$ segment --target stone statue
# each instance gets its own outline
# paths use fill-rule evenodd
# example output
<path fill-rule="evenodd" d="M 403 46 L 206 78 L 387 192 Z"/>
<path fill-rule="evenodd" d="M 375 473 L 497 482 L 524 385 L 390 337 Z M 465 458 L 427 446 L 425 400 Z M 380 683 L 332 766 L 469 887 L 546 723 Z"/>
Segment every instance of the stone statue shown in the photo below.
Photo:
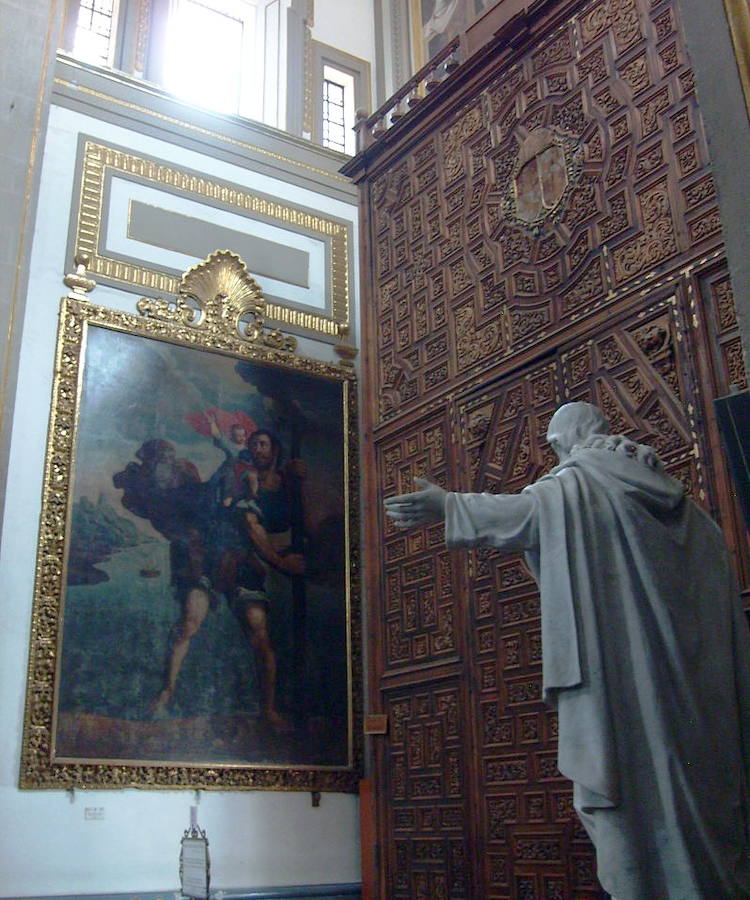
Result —
<path fill-rule="evenodd" d="M 713 521 L 684 495 L 684 487 L 667 475 L 655 451 L 621 436 L 610 436 L 601 411 L 587 403 L 569 403 L 556 410 L 546 436 L 560 459 L 559 466 L 517 495 L 451 493 L 419 478 L 420 491 L 386 499 L 386 510 L 398 526 L 409 527 L 444 519 L 448 547 L 490 546 L 508 552 L 525 551 L 527 563 L 540 587 L 543 653 L 543 694 L 559 715 L 558 770 L 574 783 L 574 805 L 596 848 L 599 880 L 617 900 L 714 900 L 750 896 L 749 816 L 750 754 L 750 637 L 721 533 Z"/>

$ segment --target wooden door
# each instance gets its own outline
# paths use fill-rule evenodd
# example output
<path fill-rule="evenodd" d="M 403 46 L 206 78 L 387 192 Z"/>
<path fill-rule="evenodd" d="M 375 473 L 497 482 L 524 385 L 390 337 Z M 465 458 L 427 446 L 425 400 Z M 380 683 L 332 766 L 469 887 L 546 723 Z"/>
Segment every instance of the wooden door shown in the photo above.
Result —
<path fill-rule="evenodd" d="M 673 0 L 592 0 L 536 4 L 511 43 L 502 34 L 352 165 L 363 196 L 365 296 L 366 568 L 369 615 L 369 706 L 388 716 L 389 732 L 372 740 L 378 843 L 378 897 L 556 900 L 599 897 L 593 851 L 572 810 L 571 788 L 556 770 L 556 719 L 540 702 L 541 648 L 538 595 L 521 560 L 483 551 L 446 551 L 440 526 L 399 533 L 382 515 L 382 496 L 411 490 L 414 476 L 426 475 L 449 489 L 516 492 L 554 464 L 544 437 L 550 416 L 562 401 L 589 398 L 601 406 L 615 430 L 656 446 L 672 473 L 723 525 L 744 584 L 747 580 L 747 542 L 723 461 L 711 405 L 712 398 L 746 384 L 706 142 Z"/>
<path fill-rule="evenodd" d="M 468 569 L 468 658 L 475 673 L 468 711 L 476 741 L 476 815 L 479 821 L 479 898 L 594 897 L 597 893 L 591 847 L 573 809 L 571 785 L 559 775 L 556 764 L 556 716 L 541 703 L 542 653 L 538 592 L 522 560 L 483 550 L 471 552 L 467 562 L 455 553 L 454 566 Z M 676 339 L 682 327 L 671 293 L 634 312 L 626 309 L 600 328 L 583 334 L 544 361 L 503 377 L 455 403 L 462 441 L 459 468 L 467 490 L 515 493 L 554 465 L 555 457 L 545 438 L 549 418 L 560 403 L 578 398 L 595 402 L 606 412 L 615 431 L 656 446 L 671 473 L 684 481 L 699 502 L 705 502 L 703 452 L 694 450 L 695 419 L 684 410 L 695 403 L 696 386 L 683 357 L 684 342 Z"/>

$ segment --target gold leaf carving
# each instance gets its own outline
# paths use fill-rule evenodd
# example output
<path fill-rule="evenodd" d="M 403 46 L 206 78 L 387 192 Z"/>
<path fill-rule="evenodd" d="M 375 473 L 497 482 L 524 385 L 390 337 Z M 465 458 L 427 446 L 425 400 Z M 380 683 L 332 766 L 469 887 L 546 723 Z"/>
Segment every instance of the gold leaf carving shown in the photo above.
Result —
<path fill-rule="evenodd" d="M 230 342 L 240 336 L 248 340 L 261 343 L 279 350 L 293 352 L 297 343 L 295 339 L 276 330 L 264 331 L 263 316 L 266 306 L 261 288 L 248 272 L 240 257 L 228 251 L 217 251 L 185 273 L 180 282 L 178 296 L 174 301 L 148 298 L 142 298 L 137 305 L 138 311 L 146 317 L 192 327 L 207 332 L 216 340 L 224 339 Z"/>
<path fill-rule="evenodd" d="M 309 312 L 287 304 L 274 301 L 268 304 L 267 316 L 275 321 L 323 334 L 340 336 L 349 329 L 350 286 L 349 277 L 350 236 L 347 224 L 299 207 L 292 206 L 220 181 L 196 177 L 193 172 L 173 167 L 157 160 L 134 155 L 93 141 L 85 141 L 81 164 L 81 191 L 76 226 L 76 253 L 90 256 L 89 275 L 163 294 L 175 294 L 179 291 L 177 279 L 172 275 L 136 262 L 126 262 L 107 255 L 99 239 L 104 225 L 104 196 L 108 173 L 112 172 L 145 181 L 161 190 L 174 190 L 198 198 L 199 202 L 218 203 L 236 210 L 239 214 L 274 221 L 285 228 L 291 225 L 312 233 L 320 239 L 330 241 L 330 259 L 327 276 L 331 285 L 331 307 L 329 311 Z M 389 181 L 385 177 L 378 183 L 377 192 L 387 192 Z"/>

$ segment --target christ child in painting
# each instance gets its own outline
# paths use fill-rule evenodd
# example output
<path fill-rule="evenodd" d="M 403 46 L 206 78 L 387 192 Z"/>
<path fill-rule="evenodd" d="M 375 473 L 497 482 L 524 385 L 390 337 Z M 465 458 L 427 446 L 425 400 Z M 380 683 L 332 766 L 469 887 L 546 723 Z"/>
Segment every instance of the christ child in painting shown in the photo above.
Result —
<path fill-rule="evenodd" d="M 222 432 L 213 413 L 207 411 L 206 416 L 214 443 L 225 455 L 225 459 L 213 477 L 220 494 L 220 501 L 224 507 L 230 507 L 238 498 L 247 493 L 247 485 L 243 483 L 252 467 L 251 457 L 247 448 L 247 430 L 244 424 L 236 422 L 231 425 L 227 436 Z"/>

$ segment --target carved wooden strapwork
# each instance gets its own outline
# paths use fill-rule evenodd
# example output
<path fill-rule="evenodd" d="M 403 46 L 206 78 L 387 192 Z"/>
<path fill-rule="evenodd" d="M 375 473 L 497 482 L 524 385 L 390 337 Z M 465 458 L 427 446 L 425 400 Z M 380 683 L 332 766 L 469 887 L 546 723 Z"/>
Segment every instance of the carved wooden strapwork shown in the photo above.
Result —
<path fill-rule="evenodd" d="M 421 100 L 421 113 L 410 121 L 408 153 L 398 152 L 400 128 L 349 165 L 352 172 L 366 160 L 371 172 L 370 209 L 374 227 L 373 250 L 376 367 L 382 423 L 412 407 L 422 395 L 447 388 L 453 376 L 480 375 L 484 359 L 512 359 L 562 332 L 571 320 L 626 301 L 627 294 L 678 270 L 688 245 L 702 244 L 700 254 L 710 253 L 721 239 L 720 220 L 694 95 L 686 93 L 687 57 L 670 10 L 667 18 L 645 0 L 591 0 L 566 22 L 505 63 L 500 45 L 495 62 L 458 103 L 454 97 L 467 83 L 466 64 L 455 72 L 450 102 L 442 88 Z M 446 115 L 433 117 L 439 127 L 425 129 L 435 112 L 440 98 L 446 99 Z M 492 335 L 496 338 L 488 353 L 466 352 Z M 659 54 L 668 48 L 679 65 L 662 67 Z"/>
<path fill-rule="evenodd" d="M 275 329 L 265 329 L 263 317 L 266 305 L 261 288 L 248 272 L 241 258 L 228 250 L 213 252 L 209 257 L 186 272 L 180 282 L 178 294 L 175 300 L 144 298 L 138 301 L 137 308 L 142 315 L 150 318 L 192 327 L 210 337 L 217 346 L 221 345 L 223 337 L 229 344 L 239 337 L 275 350 L 294 352 L 297 345 L 296 339 Z"/>
<path fill-rule="evenodd" d="M 432 526 L 405 533 L 383 521 L 381 498 L 411 490 L 414 476 L 425 475 L 451 490 L 516 492 L 556 463 L 544 436 L 552 413 L 565 400 L 589 400 L 600 403 L 614 429 L 658 448 L 668 470 L 698 502 L 719 516 L 741 562 L 748 544 L 740 516 L 730 517 L 731 491 L 710 409 L 711 398 L 747 384 L 731 287 L 722 256 L 720 220 L 707 147 L 675 0 L 560 0 L 526 4 L 524 14 L 503 20 L 515 4 L 496 3 L 483 48 L 407 111 L 413 82 L 380 109 L 381 136 L 346 166 L 362 190 L 366 232 L 362 313 L 366 385 L 366 485 L 371 617 L 370 697 L 373 708 L 388 713 L 392 731 L 375 742 L 374 772 L 381 789 L 379 893 L 391 899 L 481 897 L 489 900 L 598 899 L 593 850 L 573 809 L 572 792 L 555 767 L 557 721 L 541 702 L 541 639 L 538 596 L 522 561 L 479 549 L 463 562 L 446 554 L 442 529 Z M 458 686 L 459 781 L 450 758 L 455 739 L 441 729 L 435 697 Z M 388 128 L 388 110 L 398 108 L 401 124 Z M 716 337 L 702 337 L 706 318 Z M 750 584 L 750 565 L 744 564 L 743 583 Z"/>

